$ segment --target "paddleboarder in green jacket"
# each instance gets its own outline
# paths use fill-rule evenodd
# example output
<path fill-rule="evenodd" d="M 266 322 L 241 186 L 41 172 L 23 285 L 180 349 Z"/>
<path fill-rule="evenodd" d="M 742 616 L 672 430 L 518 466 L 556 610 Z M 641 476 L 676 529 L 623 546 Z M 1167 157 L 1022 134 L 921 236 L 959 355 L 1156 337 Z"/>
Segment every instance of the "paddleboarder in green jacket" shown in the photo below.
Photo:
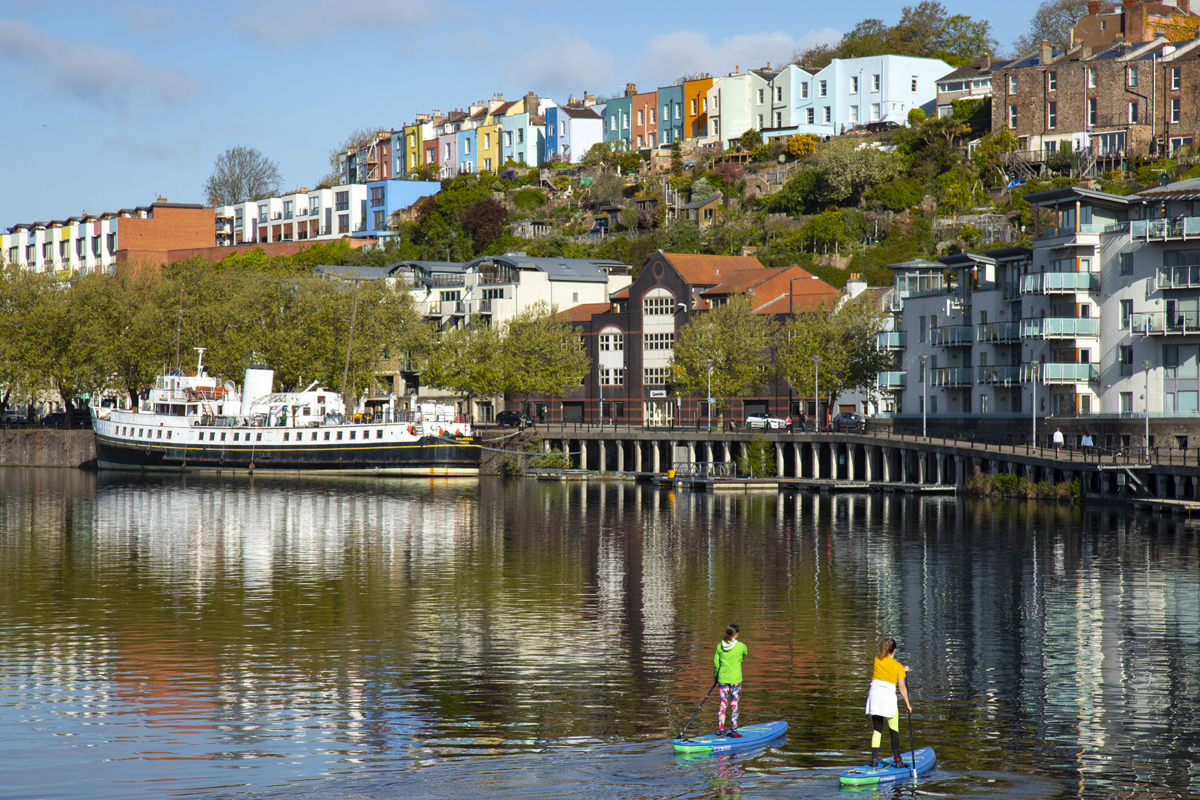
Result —
<path fill-rule="evenodd" d="M 724 734 L 726 716 L 728 710 L 731 721 L 731 737 L 740 738 L 741 734 L 737 732 L 739 711 L 739 704 L 742 679 L 741 663 L 748 653 L 748 647 L 737 639 L 741 630 L 736 623 L 731 623 L 726 630 L 724 638 L 717 646 L 714 655 L 715 680 L 719 687 L 718 734 Z"/>

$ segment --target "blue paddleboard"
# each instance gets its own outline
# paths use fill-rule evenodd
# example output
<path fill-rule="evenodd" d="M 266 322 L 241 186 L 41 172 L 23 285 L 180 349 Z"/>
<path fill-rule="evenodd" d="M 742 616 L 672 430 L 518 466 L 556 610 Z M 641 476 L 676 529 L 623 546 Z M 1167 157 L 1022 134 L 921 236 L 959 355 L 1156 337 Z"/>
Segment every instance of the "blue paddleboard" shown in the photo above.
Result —
<path fill-rule="evenodd" d="M 738 729 L 739 738 L 733 738 L 727 733 L 722 736 L 714 733 L 688 738 L 674 739 L 673 744 L 676 752 L 693 753 L 724 753 L 753 748 L 764 745 L 783 735 L 787 729 L 787 722 L 781 720 L 745 726 Z"/>
<path fill-rule="evenodd" d="M 910 779 L 913 773 L 914 755 L 916 772 L 919 777 L 932 769 L 936 762 L 934 750 L 928 746 L 913 751 L 901 753 L 905 765 L 901 768 L 894 766 L 894 760 L 889 758 L 879 766 L 873 768 L 867 765 L 850 769 L 841 773 L 839 781 L 843 785 L 871 785 L 894 781 Z"/>

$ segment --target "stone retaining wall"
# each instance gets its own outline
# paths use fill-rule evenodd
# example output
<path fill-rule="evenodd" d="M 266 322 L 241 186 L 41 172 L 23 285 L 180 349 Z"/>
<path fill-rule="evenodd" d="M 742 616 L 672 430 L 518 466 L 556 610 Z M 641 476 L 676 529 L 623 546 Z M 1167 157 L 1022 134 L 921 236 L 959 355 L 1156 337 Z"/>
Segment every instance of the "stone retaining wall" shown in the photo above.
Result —
<path fill-rule="evenodd" d="M 0 428 L 0 466 L 20 466 L 77 468 L 94 466 L 96 455 L 92 430 L 63 430 L 31 427 L 27 428 Z"/>

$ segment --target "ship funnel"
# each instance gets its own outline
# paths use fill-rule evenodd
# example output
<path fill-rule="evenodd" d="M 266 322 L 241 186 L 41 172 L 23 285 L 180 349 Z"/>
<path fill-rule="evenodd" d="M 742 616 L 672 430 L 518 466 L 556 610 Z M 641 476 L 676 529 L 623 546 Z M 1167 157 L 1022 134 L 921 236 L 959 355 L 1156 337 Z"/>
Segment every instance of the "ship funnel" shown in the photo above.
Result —
<path fill-rule="evenodd" d="M 246 369 L 242 398 L 242 416 L 249 416 L 251 412 L 251 403 L 272 393 L 274 375 L 273 370 L 265 366 L 251 365 Z"/>

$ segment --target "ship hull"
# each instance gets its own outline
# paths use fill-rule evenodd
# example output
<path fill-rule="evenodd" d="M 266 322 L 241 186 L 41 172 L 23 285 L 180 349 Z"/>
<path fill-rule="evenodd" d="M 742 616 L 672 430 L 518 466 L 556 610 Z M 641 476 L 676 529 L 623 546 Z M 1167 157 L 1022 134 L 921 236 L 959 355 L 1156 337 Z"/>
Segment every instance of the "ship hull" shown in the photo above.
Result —
<path fill-rule="evenodd" d="M 314 474 L 386 474 L 424 476 L 478 475 L 481 453 L 479 436 L 440 437 L 428 436 L 402 442 L 338 442 L 329 444 L 301 442 L 271 445 L 193 442 L 128 441 L 96 432 L 97 466 L 102 469 L 179 472 L 241 470 L 260 472 L 284 472 Z"/>

